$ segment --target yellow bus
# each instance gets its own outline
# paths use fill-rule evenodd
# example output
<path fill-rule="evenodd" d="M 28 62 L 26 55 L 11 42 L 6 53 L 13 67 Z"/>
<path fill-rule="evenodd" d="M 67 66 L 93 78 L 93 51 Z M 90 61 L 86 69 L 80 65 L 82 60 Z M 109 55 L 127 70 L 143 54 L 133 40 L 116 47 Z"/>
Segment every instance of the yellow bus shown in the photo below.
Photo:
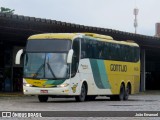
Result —
<path fill-rule="evenodd" d="M 75 97 L 76 101 L 82 102 L 86 100 L 94 100 L 98 96 L 105 96 L 110 97 L 111 100 L 127 100 L 129 95 L 139 92 L 140 76 L 140 54 L 139 47 L 136 43 L 129 41 L 119 41 L 113 40 L 113 38 L 109 36 L 92 33 L 47 33 L 45 34 L 39 34 L 31 36 L 28 39 L 25 51 L 25 53 L 23 49 L 18 51 L 16 57 L 16 64 L 20 64 L 21 55 L 24 53 L 24 68 L 23 87 L 23 91 L 25 95 L 38 95 L 39 102 L 47 102 L 49 97 Z"/>

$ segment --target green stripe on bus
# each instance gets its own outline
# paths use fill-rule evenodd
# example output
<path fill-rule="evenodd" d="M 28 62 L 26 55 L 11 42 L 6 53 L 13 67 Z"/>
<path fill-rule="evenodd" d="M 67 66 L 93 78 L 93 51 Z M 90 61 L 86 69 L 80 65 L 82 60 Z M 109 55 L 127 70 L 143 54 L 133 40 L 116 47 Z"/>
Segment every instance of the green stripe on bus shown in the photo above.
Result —
<path fill-rule="evenodd" d="M 104 62 L 103 60 L 97 60 L 98 66 L 100 73 L 101 80 L 105 89 L 110 89 L 110 84 L 109 83 L 107 74 Z"/>
<path fill-rule="evenodd" d="M 47 80 L 45 83 L 45 85 L 58 85 L 62 84 L 65 80 Z"/>
<path fill-rule="evenodd" d="M 98 88 L 103 89 L 110 89 L 110 86 L 106 72 L 105 65 L 104 66 L 104 61 L 102 60 L 98 60 L 90 59 L 91 66 L 94 79 L 95 82 Z"/>
<path fill-rule="evenodd" d="M 104 87 L 102 82 L 101 79 L 98 67 L 97 60 L 91 59 L 90 60 L 91 66 L 94 79 L 95 83 L 98 88 L 103 89 Z"/>

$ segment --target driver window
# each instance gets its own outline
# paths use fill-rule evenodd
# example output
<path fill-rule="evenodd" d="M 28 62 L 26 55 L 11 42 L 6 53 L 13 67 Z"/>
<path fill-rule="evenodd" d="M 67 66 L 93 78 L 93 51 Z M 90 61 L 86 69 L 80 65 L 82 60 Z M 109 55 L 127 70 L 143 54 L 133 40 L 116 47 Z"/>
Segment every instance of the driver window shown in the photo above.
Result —
<path fill-rule="evenodd" d="M 73 44 L 72 48 L 74 52 L 73 54 L 72 63 L 72 68 L 71 70 L 72 72 L 71 71 L 72 77 L 75 76 L 76 73 L 78 68 L 79 63 L 79 59 L 80 47 L 79 39 L 75 39 L 73 42 Z"/>

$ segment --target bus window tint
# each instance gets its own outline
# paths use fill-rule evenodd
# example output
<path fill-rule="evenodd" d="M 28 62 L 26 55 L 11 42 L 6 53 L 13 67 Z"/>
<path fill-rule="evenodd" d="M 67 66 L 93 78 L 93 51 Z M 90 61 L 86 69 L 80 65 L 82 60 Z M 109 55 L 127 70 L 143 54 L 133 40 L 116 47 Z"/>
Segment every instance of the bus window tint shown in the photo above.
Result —
<path fill-rule="evenodd" d="M 81 58 L 92 58 L 93 57 L 92 54 L 93 47 L 92 46 L 93 42 L 90 40 L 82 39 L 81 42 Z"/>
<path fill-rule="evenodd" d="M 105 42 L 104 41 L 100 41 L 93 39 L 94 40 L 87 38 L 81 40 L 81 58 L 84 58 L 99 59 L 111 60 L 120 61 L 133 62 L 137 62 L 139 59 L 139 48 L 134 46 L 130 46 L 121 44 Z"/>
<path fill-rule="evenodd" d="M 96 59 L 98 59 L 99 55 L 98 54 L 98 45 L 97 41 L 93 41 L 92 48 L 92 57 Z"/>
<path fill-rule="evenodd" d="M 76 73 L 78 68 L 79 58 L 80 47 L 79 43 L 79 39 L 75 39 L 73 42 L 73 48 L 72 46 L 74 53 L 73 52 L 72 66 L 72 76 L 75 76 Z"/>
<path fill-rule="evenodd" d="M 100 42 L 102 43 L 99 43 L 98 47 L 99 51 L 99 57 L 100 59 L 104 59 L 105 52 L 104 47 L 105 49 L 104 44 L 104 42 Z"/>
<path fill-rule="evenodd" d="M 138 61 L 140 56 L 140 51 L 138 47 L 134 47 L 134 55 L 135 61 Z"/>
<path fill-rule="evenodd" d="M 85 58 L 87 53 L 87 50 L 86 52 L 87 48 L 87 44 L 85 39 L 81 39 L 81 58 Z"/>

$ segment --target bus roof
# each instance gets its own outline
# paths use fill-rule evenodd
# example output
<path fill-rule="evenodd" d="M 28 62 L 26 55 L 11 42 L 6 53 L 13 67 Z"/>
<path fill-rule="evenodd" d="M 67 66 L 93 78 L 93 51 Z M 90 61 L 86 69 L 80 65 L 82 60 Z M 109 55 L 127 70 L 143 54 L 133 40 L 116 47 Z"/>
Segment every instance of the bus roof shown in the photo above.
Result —
<path fill-rule="evenodd" d="M 133 41 L 131 40 L 123 41 L 119 41 L 115 40 L 110 36 L 98 34 L 92 33 L 84 33 L 86 37 L 90 37 L 98 40 L 101 41 L 112 43 L 121 44 L 126 45 L 135 46 L 139 47 L 139 45 Z"/>
<path fill-rule="evenodd" d="M 72 40 L 77 37 L 81 36 L 82 37 L 86 37 L 95 39 L 99 41 L 101 41 L 113 43 L 128 45 L 132 46 L 136 46 L 138 47 L 139 45 L 135 43 L 133 42 L 135 41 L 129 40 L 125 41 L 121 41 L 113 40 L 114 39 L 110 36 L 104 35 L 93 33 L 89 33 L 85 32 L 87 33 L 49 33 L 39 34 L 33 35 L 28 38 L 28 40 L 32 40 L 33 39 L 35 40 L 38 39 L 36 40 L 41 39 L 65 39 Z"/>
<path fill-rule="evenodd" d="M 58 39 L 67 39 L 71 40 L 78 35 L 74 33 L 45 33 L 43 34 L 39 34 L 33 35 L 28 38 L 28 40 L 35 39 L 55 39 L 53 38 Z"/>

